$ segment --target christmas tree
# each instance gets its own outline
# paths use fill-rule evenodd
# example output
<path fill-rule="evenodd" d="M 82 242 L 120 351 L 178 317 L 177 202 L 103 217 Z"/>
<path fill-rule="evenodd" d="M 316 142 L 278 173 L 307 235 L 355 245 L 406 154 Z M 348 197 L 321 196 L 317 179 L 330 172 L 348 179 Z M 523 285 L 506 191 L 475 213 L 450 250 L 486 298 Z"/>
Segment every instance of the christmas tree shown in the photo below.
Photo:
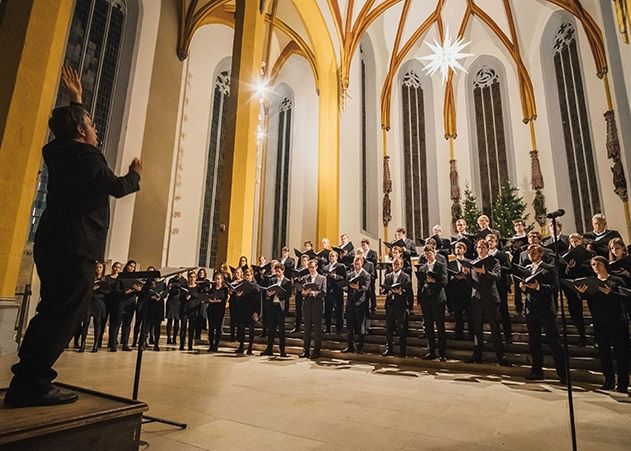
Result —
<path fill-rule="evenodd" d="M 493 207 L 493 228 L 498 229 L 503 237 L 508 237 L 513 236 L 514 232 L 513 224 L 513 220 L 520 218 L 526 220 L 529 215 L 524 216 L 526 205 L 523 200 L 523 196 L 519 196 L 519 189 L 511 185 L 510 179 L 505 179 L 502 183 L 500 190 L 500 194 L 495 201 Z"/>
<path fill-rule="evenodd" d="M 479 231 L 479 227 L 477 221 L 478 217 L 482 215 L 482 211 L 478 208 L 476 195 L 474 196 L 467 182 L 464 191 L 464 197 L 462 201 L 462 218 L 466 221 L 467 225 L 467 231 L 470 233 L 475 233 Z"/>

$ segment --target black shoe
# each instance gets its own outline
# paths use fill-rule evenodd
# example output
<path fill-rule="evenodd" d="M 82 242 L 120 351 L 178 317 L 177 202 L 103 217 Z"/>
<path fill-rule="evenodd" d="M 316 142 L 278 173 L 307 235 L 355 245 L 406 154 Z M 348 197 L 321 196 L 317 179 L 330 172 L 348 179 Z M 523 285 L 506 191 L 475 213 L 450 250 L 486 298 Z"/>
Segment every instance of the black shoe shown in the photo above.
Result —
<path fill-rule="evenodd" d="M 622 386 L 618 385 L 616 388 L 616 391 L 620 393 L 625 393 L 625 395 L 628 391 L 628 386 Z"/>
<path fill-rule="evenodd" d="M 399 356 L 401 358 L 406 358 L 407 354 L 406 355 L 406 351 L 400 351 Z"/>
<path fill-rule="evenodd" d="M 127 345 L 123 345 L 121 349 L 123 350 L 121 351 L 124 351 L 129 352 L 133 350 L 128 346 Z"/>
<path fill-rule="evenodd" d="M 601 390 L 605 390 L 609 391 L 610 390 L 614 390 L 615 386 L 614 382 L 612 381 L 605 381 L 605 382 L 600 388 Z"/>
<path fill-rule="evenodd" d="M 499 366 L 506 367 L 512 367 L 512 363 L 505 358 L 503 357 L 498 360 L 498 362 Z"/>
<path fill-rule="evenodd" d="M 85 352 L 85 343 L 83 343 L 83 345 L 82 343 L 77 351 L 78 352 L 82 353 Z"/>
<path fill-rule="evenodd" d="M 442 362 L 447 362 L 447 358 L 444 356 L 440 356 L 439 361 Z"/>
<path fill-rule="evenodd" d="M 160 351 L 160 348 L 158 344 L 154 344 L 153 349 L 153 351 Z"/>
<path fill-rule="evenodd" d="M 132 344 L 132 348 L 133 348 L 137 347 L 137 343 L 135 340 Z"/>
<path fill-rule="evenodd" d="M 349 346 L 341 351 L 343 353 L 354 353 L 355 351 L 354 347 L 353 346 Z"/>
<path fill-rule="evenodd" d="M 527 380 L 535 381 L 538 380 L 543 380 L 545 379 L 543 373 L 536 372 L 532 372 L 524 378 Z"/>
<path fill-rule="evenodd" d="M 117 348 L 115 346 L 111 346 L 108 348 L 108 352 L 117 352 Z"/>
<path fill-rule="evenodd" d="M 313 360 L 320 358 L 320 352 L 318 351 L 314 351 L 312 355 L 311 353 L 311 359 L 315 359 Z"/>
<path fill-rule="evenodd" d="M 239 348 L 235 350 L 235 354 L 242 354 L 244 353 L 244 349 L 243 347 L 239 347 Z"/>
<path fill-rule="evenodd" d="M 324 333 L 329 334 L 331 333 L 331 327 L 327 327 L 324 331 Z"/>
<path fill-rule="evenodd" d="M 284 350 L 280 352 L 280 357 L 284 358 L 287 357 L 287 354 Z"/>
<path fill-rule="evenodd" d="M 11 407 L 49 406 L 55 405 L 68 404 L 75 402 L 78 398 L 77 394 L 57 387 L 53 387 L 45 393 L 40 395 L 27 394 L 25 395 L 19 395 L 9 391 L 6 394 L 4 400 L 4 404 Z"/>
<path fill-rule="evenodd" d="M 179 348 L 180 351 L 183 351 L 184 350 L 184 346 L 182 345 L 180 345 Z"/>
<path fill-rule="evenodd" d="M 192 345 L 189 345 L 188 347 L 188 351 L 193 351 L 194 350 Z"/>
<path fill-rule="evenodd" d="M 263 356 L 271 356 L 273 355 L 273 351 L 270 349 L 266 349 L 258 355 Z"/>
<path fill-rule="evenodd" d="M 394 353 L 390 348 L 386 348 L 386 350 L 380 355 L 385 356 L 393 356 L 394 354 Z"/>
<path fill-rule="evenodd" d="M 437 358 L 436 354 L 432 352 L 428 352 L 424 357 L 423 355 L 423 360 L 435 360 Z"/>
<path fill-rule="evenodd" d="M 301 327 L 298 326 L 294 327 L 291 331 L 290 329 L 289 333 L 296 333 L 300 332 L 300 328 Z"/>
<path fill-rule="evenodd" d="M 93 353 L 99 352 L 98 351 L 99 348 L 97 344 L 94 344 L 91 350 L 92 354 Z"/>
<path fill-rule="evenodd" d="M 253 355 L 253 353 L 252 349 L 248 349 L 246 353 L 248 355 Z"/>
<path fill-rule="evenodd" d="M 512 334 L 511 335 L 507 335 L 505 338 L 505 342 L 508 344 L 512 344 L 513 341 Z"/>
<path fill-rule="evenodd" d="M 304 352 L 299 355 L 299 358 L 310 358 L 310 353 L 306 352 Z"/>

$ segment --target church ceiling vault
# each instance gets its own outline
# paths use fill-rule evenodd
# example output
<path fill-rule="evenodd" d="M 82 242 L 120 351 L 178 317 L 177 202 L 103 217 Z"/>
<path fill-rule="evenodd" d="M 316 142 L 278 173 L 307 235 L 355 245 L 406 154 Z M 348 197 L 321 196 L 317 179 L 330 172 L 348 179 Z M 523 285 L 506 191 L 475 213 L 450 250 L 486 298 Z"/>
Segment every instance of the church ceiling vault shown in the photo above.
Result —
<path fill-rule="evenodd" d="M 606 120 L 608 157 L 619 167 L 620 153 L 612 98 L 609 85 L 607 60 L 602 30 L 585 7 L 585 0 L 303 0 L 290 2 L 286 0 L 264 0 L 261 4 L 273 31 L 287 36 L 284 40 L 276 38 L 281 45 L 271 65 L 266 61 L 265 75 L 273 82 L 283 66 L 292 55 L 299 55 L 309 60 L 318 87 L 318 49 L 312 45 L 314 32 L 326 34 L 332 41 L 337 52 L 336 58 L 340 108 L 344 109 L 350 82 L 351 63 L 359 48 L 362 39 L 368 32 L 383 39 L 387 49 L 386 62 L 387 70 L 381 86 L 380 102 L 381 126 L 383 130 L 384 158 L 388 157 L 387 138 L 390 122 L 393 87 L 400 68 L 408 60 L 416 57 L 423 40 L 434 38 L 441 42 L 448 28 L 454 36 L 475 41 L 471 27 L 476 21 L 506 54 L 514 65 L 520 98 L 523 122 L 530 128 L 531 185 L 539 197 L 537 216 L 545 215 L 542 191 L 544 184 L 539 163 L 535 123 L 537 116 L 537 104 L 529 69 L 522 56 L 522 45 L 529 40 L 522 34 L 528 30 L 519 26 L 524 1 L 538 8 L 563 10 L 575 17 L 589 45 L 595 68 L 595 75 L 602 80 L 607 102 Z M 186 58 L 189 44 L 196 29 L 207 23 L 228 23 L 234 11 L 234 0 L 180 0 L 180 30 L 178 42 L 178 56 L 182 59 Z M 443 93 L 443 125 L 445 139 L 449 141 L 453 205 L 459 204 L 458 177 L 454 152 L 454 142 L 458 136 L 457 123 L 454 73 L 451 69 Z M 619 31 L 628 41 L 629 7 L 630 0 L 613 0 Z M 315 4 L 325 19 L 326 26 L 312 27 L 306 32 L 306 19 L 295 11 L 313 7 Z M 624 189 L 616 182 L 616 191 L 627 207 L 626 180 Z M 269 48 L 271 32 L 268 31 L 267 44 Z M 284 9 L 276 14 L 279 3 Z M 310 5 L 303 8 L 302 1 Z"/>

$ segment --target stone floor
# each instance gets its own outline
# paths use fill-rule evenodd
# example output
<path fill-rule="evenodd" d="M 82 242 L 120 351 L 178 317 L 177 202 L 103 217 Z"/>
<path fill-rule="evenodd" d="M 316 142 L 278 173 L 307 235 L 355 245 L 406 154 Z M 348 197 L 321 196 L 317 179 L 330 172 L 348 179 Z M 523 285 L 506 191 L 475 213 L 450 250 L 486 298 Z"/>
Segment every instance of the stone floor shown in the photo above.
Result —
<path fill-rule="evenodd" d="M 150 450 L 335 450 L 350 449 L 373 450 L 490 450 L 571 450 L 566 391 L 555 383 L 529 383 L 517 378 L 464 374 L 326 359 L 316 362 L 301 360 L 294 356 L 287 358 L 237 357 L 224 347 L 224 352 L 209 354 L 203 351 L 185 352 L 167 350 L 144 353 L 140 398 L 150 405 L 150 414 L 188 423 L 188 429 L 183 430 L 157 423 L 143 426 L 143 437 Z M 631 450 L 631 398 L 596 392 L 593 386 L 580 385 L 574 395 L 579 450 Z M 58 362 L 59 381 L 124 396 L 131 396 L 136 353 L 76 353 L 68 350 Z M 7 386 L 12 358 L 4 357 L 0 359 L 0 383 Z"/>

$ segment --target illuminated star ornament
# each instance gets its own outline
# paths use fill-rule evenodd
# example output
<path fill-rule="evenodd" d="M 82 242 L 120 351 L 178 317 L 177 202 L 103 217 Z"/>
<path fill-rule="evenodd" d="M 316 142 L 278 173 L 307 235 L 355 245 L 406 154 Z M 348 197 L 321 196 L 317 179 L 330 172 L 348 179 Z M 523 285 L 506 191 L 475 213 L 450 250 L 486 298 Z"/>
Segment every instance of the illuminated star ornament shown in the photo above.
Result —
<path fill-rule="evenodd" d="M 471 41 L 466 42 L 461 38 L 457 38 L 453 43 L 449 33 L 449 29 L 447 28 L 442 44 L 438 43 L 434 38 L 434 44 L 424 41 L 425 44 L 432 50 L 433 54 L 419 58 L 423 60 L 429 61 L 429 63 L 424 69 L 425 73 L 431 76 L 440 70 L 443 84 L 447 81 L 449 69 L 455 70 L 460 70 L 466 73 L 465 68 L 461 65 L 459 61 L 474 54 L 461 53 L 461 51 L 471 43 Z"/>

